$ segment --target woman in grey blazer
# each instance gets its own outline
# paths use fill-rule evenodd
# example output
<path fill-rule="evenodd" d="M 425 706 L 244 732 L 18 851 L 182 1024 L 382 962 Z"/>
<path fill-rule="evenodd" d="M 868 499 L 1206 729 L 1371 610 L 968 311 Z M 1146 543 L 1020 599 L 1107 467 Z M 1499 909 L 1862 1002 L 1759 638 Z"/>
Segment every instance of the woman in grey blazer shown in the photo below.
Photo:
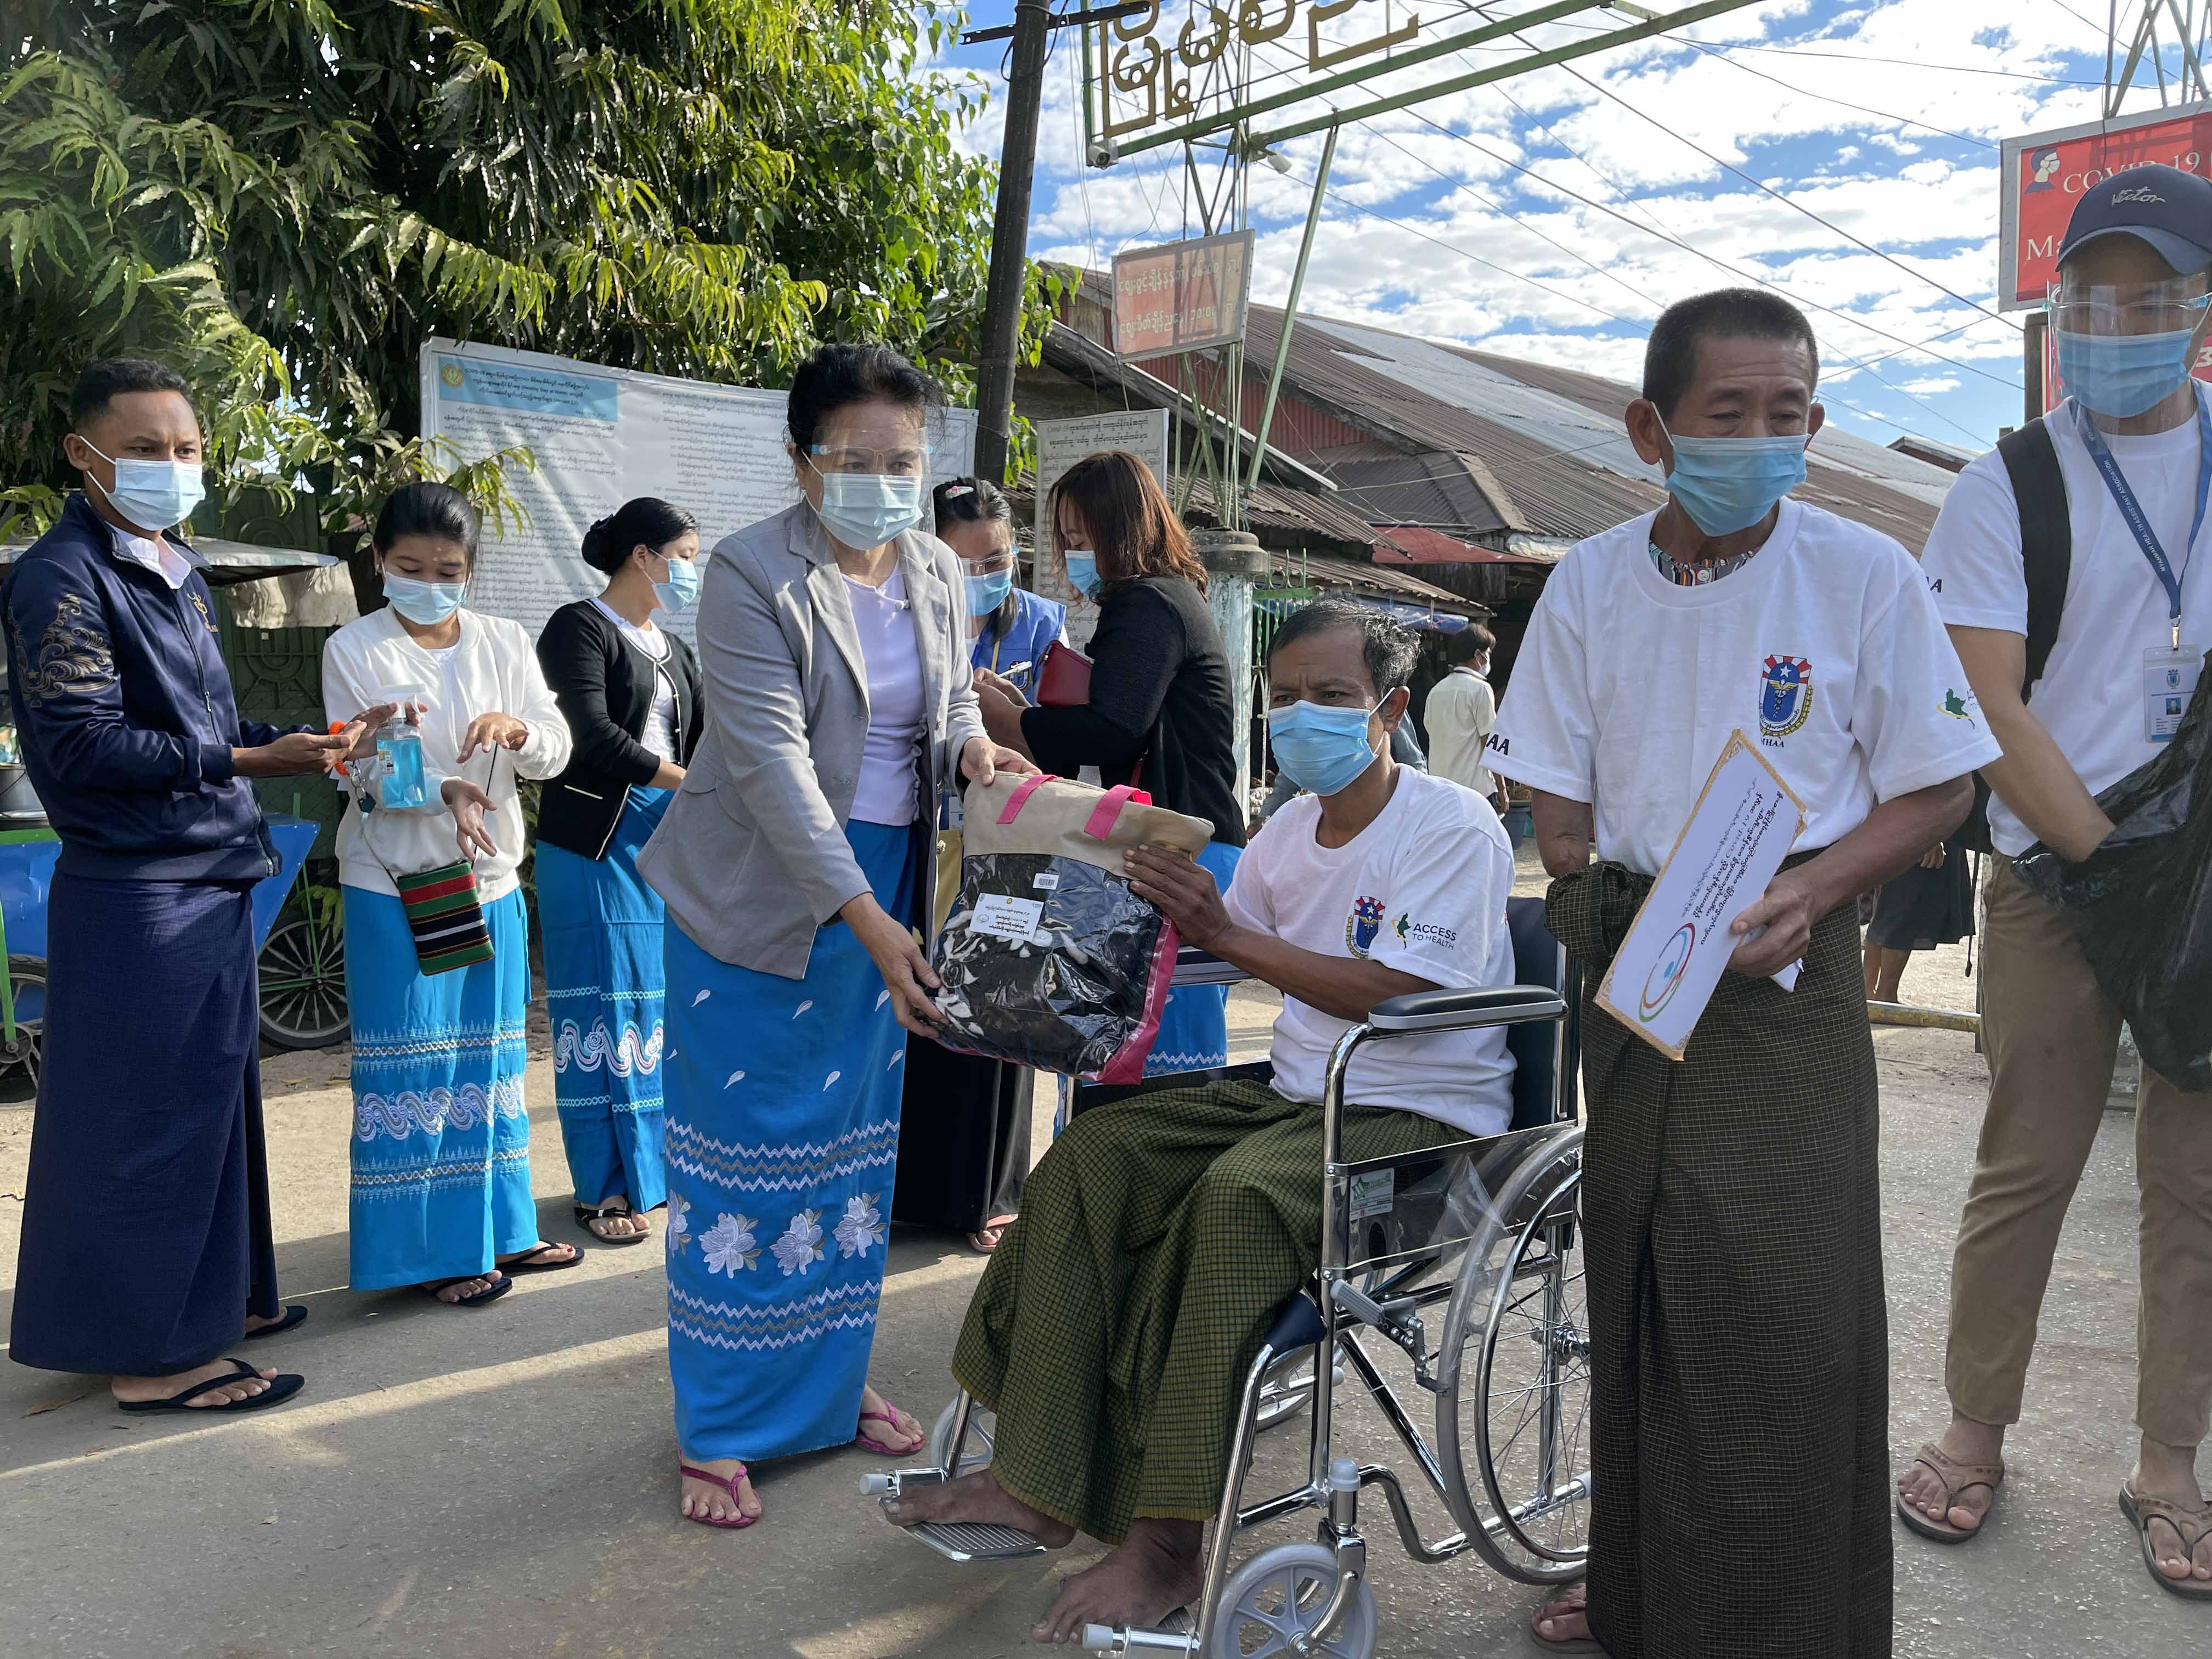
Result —
<path fill-rule="evenodd" d="M 921 1425 L 867 1387 L 866 1372 L 883 1273 L 907 1030 L 931 1034 L 936 981 L 913 930 L 931 890 L 933 808 L 939 790 L 1030 764 L 986 735 L 970 684 L 960 571 L 950 549 L 921 531 L 929 467 L 927 416 L 942 397 L 930 379 L 887 348 L 842 345 L 817 349 L 795 375 L 787 412 L 802 502 L 719 544 L 706 569 L 696 632 L 707 710 L 699 748 L 637 867 L 666 903 L 665 1155 L 670 1354 L 685 1517 L 736 1528 L 759 1517 L 744 1462 L 853 1443 L 883 1455 L 909 1455 L 923 1443 Z"/>

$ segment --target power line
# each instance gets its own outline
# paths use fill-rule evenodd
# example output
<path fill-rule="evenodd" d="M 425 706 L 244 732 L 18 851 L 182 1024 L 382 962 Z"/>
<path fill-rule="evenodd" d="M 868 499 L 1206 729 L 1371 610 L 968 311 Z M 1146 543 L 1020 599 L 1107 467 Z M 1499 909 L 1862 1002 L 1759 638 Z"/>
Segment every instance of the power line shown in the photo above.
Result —
<path fill-rule="evenodd" d="M 1796 86 L 1686 37 L 1666 35 L 1660 37 L 1683 45 L 1797 95 L 1810 98 L 1905 126 L 1911 126 L 1994 152 L 2001 148 L 1984 139 L 1952 131 L 1910 118 L 1905 118 Z"/>
<path fill-rule="evenodd" d="M 1492 160 L 1528 175 L 1540 185 L 1655 239 L 1690 253 L 1742 282 L 1784 293 L 1778 285 L 1765 277 L 1712 255 L 1662 227 L 1643 223 L 1614 209 L 1538 173 L 1534 169 L 1492 150 L 1465 135 L 1455 131 L 1415 109 L 1407 112 L 1440 133 L 1471 148 Z M 1989 374 L 1973 366 L 1926 351 L 1924 343 L 1908 340 L 1851 314 L 1808 298 L 1790 295 L 1796 304 L 1838 319 L 1911 351 L 1918 351 L 2017 392 L 2019 384 Z M 1569 150 L 1575 159 L 1601 179 L 1606 176 L 1577 153 Z M 1608 180 L 1608 185 L 1627 200 L 1626 192 Z"/>
<path fill-rule="evenodd" d="M 1332 189 L 1324 189 L 1324 198 L 1340 207 L 1389 225 L 1462 258 L 1558 297 L 1611 321 L 1632 328 L 1640 325 L 1633 319 L 1620 316 L 1574 295 L 1480 256 L 1407 222 L 1343 198 Z M 1312 181 L 1293 173 L 1285 175 L 1310 186 Z"/>
<path fill-rule="evenodd" d="M 1511 270 L 1398 219 L 1338 197 L 1334 191 L 1324 190 L 1324 198 L 1355 212 L 1388 224 L 1461 257 L 1547 291 L 1628 328 L 1645 327 L 1649 326 L 1618 315 L 1536 279 Z M 1916 429 L 1838 396 L 1832 395 L 1826 398 L 1867 418 L 1888 425 L 1903 433 L 1913 434 Z M 1930 405 L 1923 405 L 1927 411 L 1977 442 L 1983 441 L 1981 435 Z M 1911 396 L 1878 374 L 1873 375 L 1878 383 L 1901 395 Z M 1656 307 L 1658 303 L 1622 282 L 1628 291 Z M 1845 356 L 1842 362 L 1855 368 L 1867 367 Z M 1310 185 L 1311 180 L 1300 180 Z"/>
<path fill-rule="evenodd" d="M 1867 54 L 1826 52 L 1792 47 L 1775 47 L 1745 42 L 1713 43 L 1716 49 L 1730 52 L 1753 52 L 1766 54 L 1872 64 L 1958 75 L 1966 74 L 2019 80 L 2054 86 L 2093 88 L 2101 87 L 2101 82 L 2068 77 L 2051 76 L 1983 66 L 1941 64 Z"/>
<path fill-rule="evenodd" d="M 1663 304 L 1652 296 L 1634 287 L 1625 280 L 1603 269 L 1589 259 L 1548 236 L 1545 236 L 1510 211 L 1498 207 L 1474 191 L 1471 187 L 1453 179 L 1425 158 L 1400 144 L 1387 134 L 1368 128 L 1370 132 L 1430 170 L 1448 183 L 1455 185 L 1457 189 L 1465 190 L 1503 216 L 1532 234 L 1540 236 L 1548 242 L 1575 258 L 1598 275 L 1604 276 L 1644 303 L 1652 307 L 1655 313 L 1664 310 Z M 1865 369 L 1880 384 L 1903 395 L 1911 395 L 1879 374 L 1873 374 L 1871 363 L 1865 360 L 1843 356 L 1839 359 L 1848 370 Z M 1957 422 L 1950 422 L 1955 428 L 1971 436 L 1977 436 L 1970 429 Z M 1870 411 L 1859 409 L 1858 412 L 1869 415 L 1871 418 L 1882 419 L 1878 416 L 1872 416 Z M 1930 411 L 1937 414 L 1937 418 L 1948 421 L 1949 417 L 1938 411 Z M 1856 406 L 1846 403 L 1844 406 L 1856 408 Z M 1838 402 L 1845 402 L 1840 398 L 1837 398 Z M 1364 122 L 1358 125 L 1365 126 Z"/>
<path fill-rule="evenodd" d="M 1452 187 L 1454 193 L 1465 192 L 1493 212 L 1582 264 L 1595 274 L 1614 283 L 1638 301 L 1653 307 L 1655 314 L 1665 307 L 1650 295 L 1558 240 L 1540 230 L 1512 211 L 1480 193 L 1467 182 L 1455 179 L 1385 132 L 1362 120 L 1358 125 L 1365 131 L 1420 164 Z"/>
<path fill-rule="evenodd" d="M 1457 132 L 1438 122 L 1416 107 L 1404 112 L 1433 130 L 1457 142 L 1466 145 L 1494 161 L 1514 169 L 1526 175 L 1548 188 L 1558 191 L 1595 210 L 1605 214 L 1629 226 L 1641 234 L 1654 236 L 1692 254 L 1741 281 L 1748 282 L 1755 285 L 1782 292 L 1778 285 L 1763 276 L 1720 259 L 1696 247 L 1660 223 L 1648 208 L 1642 209 L 1652 222 L 1652 225 L 1639 223 L 1637 220 L 1604 204 L 1569 189 L 1549 179 L 1522 163 L 1493 151 L 1465 135 Z M 1840 319 L 1909 349 L 1920 350 L 1924 349 L 1917 343 L 1905 340 L 1902 337 L 1891 333 L 1847 313 L 1808 300 L 1798 300 L 1797 302 Z M 1603 183 L 1625 202 L 1640 206 L 1640 204 L 1634 204 L 1626 191 L 1591 163 L 1551 132 L 1549 127 L 1544 127 L 1544 131 L 1571 156 Z M 1955 362 L 1939 354 L 1930 352 L 1927 354 L 1939 361 L 1945 362 L 1966 373 L 1970 373 L 2014 391 L 2020 390 L 2019 383 L 1986 372 L 1968 363 Z M 1848 240 L 1857 242 L 1857 239 L 1850 238 L 1811 213 L 1809 210 L 1801 209 L 1798 210 L 1814 218 L 1832 232 Z M 2001 321 L 2006 320 L 1999 314 L 1976 305 L 1972 301 L 1954 295 L 1954 298 L 1960 298 L 1961 302 L 1984 312 L 1985 315 L 1996 318 Z M 1899 268 L 1916 276 L 1919 280 L 1929 283 L 1933 286 L 1942 287 L 1918 273 L 1912 271 L 1910 267 L 1900 264 Z M 1503 94 L 1501 88 L 1501 93 L 1510 103 L 1527 118 L 1532 118 L 1525 110 L 1508 94 Z M 1602 88 L 1593 88 L 1600 91 L 1603 95 L 1613 96 Z M 1657 304 L 1647 296 L 1639 296 L 1646 298 L 1646 303 Z M 1516 39 L 1522 39 L 1522 46 L 1528 46 L 1528 42 L 1516 35 Z M 1869 249 L 1869 251 L 1881 254 L 1879 249 Z M 1793 208 L 1798 205 L 1794 203 L 1789 203 Z M 1869 246 L 1863 243 L 1857 243 L 1862 246 Z M 1876 380 L 1882 380 L 1878 374 Z M 1782 198 L 1786 203 L 1789 199 Z M 1576 73 L 1570 70 L 1568 73 Z M 1655 231 L 1654 225 L 1658 227 Z"/>
<path fill-rule="evenodd" d="M 2002 313 L 1949 288 L 1874 245 L 1839 228 L 1819 214 L 1711 152 L 1573 68 L 1559 65 L 1571 77 L 1768 196 L 1784 204 L 1831 232 L 1959 302 L 2015 328 Z"/>
<path fill-rule="evenodd" d="M 2063 0 L 2049 0 L 2051 3 L 2093 30 L 2101 37 L 2109 34 L 2106 26 L 2096 23 L 2065 3 Z"/>

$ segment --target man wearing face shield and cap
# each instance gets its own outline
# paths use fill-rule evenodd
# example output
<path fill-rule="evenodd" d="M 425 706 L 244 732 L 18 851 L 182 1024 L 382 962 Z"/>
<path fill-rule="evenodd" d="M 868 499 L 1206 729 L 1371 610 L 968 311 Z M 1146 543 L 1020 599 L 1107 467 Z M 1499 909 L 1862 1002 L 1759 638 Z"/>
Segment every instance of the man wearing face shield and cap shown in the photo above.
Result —
<path fill-rule="evenodd" d="M 125 1412 L 259 1410 L 297 1392 L 302 1379 L 224 1357 L 240 1340 L 295 1326 L 307 1310 L 279 1307 L 261 1120 L 252 887 L 279 867 L 249 779 L 307 775 L 372 746 L 390 706 L 368 710 L 343 732 L 283 731 L 238 716 L 201 559 L 175 532 L 202 497 L 205 451 L 184 380 L 161 364 L 129 358 L 88 364 L 72 391 L 66 457 L 85 480 L 53 527 L 15 562 L 0 592 L 6 623 L 9 696 L 25 766 L 62 843 L 52 882 L 43 1070 L 32 1135 L 9 1358 L 33 1367 L 106 1376 Z"/>
<path fill-rule="evenodd" d="M 1814 399 L 1818 347 L 1803 314 L 1772 294 L 1731 289 L 1680 302 L 1655 323 L 1627 430 L 1641 458 L 1666 470 L 1667 505 L 1571 550 L 1536 605 L 1486 763 L 1531 787 L 1552 929 L 1597 986 L 1732 732 L 1748 735 L 1806 806 L 1808 823 L 1790 862 L 1735 923 L 1729 967 L 1676 1063 L 1587 1000 L 1582 1042 L 1589 1110 L 1583 1201 L 1593 1352 L 1591 1559 L 1588 1588 L 1547 1607 L 1531 1628 L 1540 1644 L 1626 1659 L 1874 1659 L 1892 1650 L 1886 1327 L 1878 1199 L 1876 1073 L 1863 996 L 1855 897 L 1916 864 L 1969 810 L 1972 769 L 1996 757 L 1912 556 L 1888 537 L 1790 498 L 1824 412 Z M 1790 991 L 1769 976 L 1802 963 Z"/>
<path fill-rule="evenodd" d="M 1991 1089 L 1954 1256 L 1946 1380 L 1954 1413 L 1949 1428 L 1899 1475 L 1899 1515 L 1916 1530 L 1948 1543 L 1974 1537 L 2002 1490 L 2003 1434 L 2020 1418 L 2025 1376 L 2061 1224 L 2103 1116 L 2121 1020 L 2060 915 L 2016 877 L 2011 861 L 2039 839 L 2071 861 L 2085 858 L 2113 829 L 2093 797 L 2158 754 L 2177 729 L 2212 639 L 2212 586 L 2195 569 L 2212 482 L 2212 403 L 2190 376 L 2208 332 L 2207 266 L 2212 266 L 2212 182 L 2161 165 L 2119 172 L 2082 195 L 2063 243 L 2051 317 L 2065 403 L 1966 468 L 1944 505 L 1922 561 L 1936 602 L 2005 757 L 1985 769 L 1993 862 L 1984 931 L 1983 1030 Z M 2146 1067 L 2135 1123 L 2141 1193 L 2138 1458 L 2119 1495 L 2154 1579 L 2177 1595 L 2212 1601 L 2212 1516 L 2193 1474 L 2212 1396 L 2212 1109 Z"/>

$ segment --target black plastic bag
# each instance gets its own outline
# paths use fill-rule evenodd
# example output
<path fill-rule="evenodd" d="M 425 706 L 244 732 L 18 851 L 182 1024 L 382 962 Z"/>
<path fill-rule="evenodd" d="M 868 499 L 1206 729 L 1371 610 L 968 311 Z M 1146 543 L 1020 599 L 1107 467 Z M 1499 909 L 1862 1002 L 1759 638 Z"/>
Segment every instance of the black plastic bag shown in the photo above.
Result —
<path fill-rule="evenodd" d="M 2084 861 L 2072 865 L 2039 841 L 2015 862 L 2021 878 L 2067 915 L 2101 987 L 2126 1018 L 2146 1066 L 2180 1090 L 2212 1091 L 2212 667 L 2207 667 L 2176 734 L 2159 755 L 2095 797 L 2115 830 Z"/>
<path fill-rule="evenodd" d="M 1133 1082 L 1140 1077 L 1159 1025 L 1179 944 L 1174 925 L 1133 890 L 1120 866 L 1127 848 L 1152 841 L 1192 851 L 1205 847 L 1211 825 L 1152 806 L 1146 795 L 1124 787 L 1109 792 L 1048 777 L 1005 775 L 992 786 L 970 785 L 964 800 L 960 888 L 931 954 L 941 986 L 931 997 L 945 1020 L 938 1040 L 954 1049 L 1092 1081 Z"/>

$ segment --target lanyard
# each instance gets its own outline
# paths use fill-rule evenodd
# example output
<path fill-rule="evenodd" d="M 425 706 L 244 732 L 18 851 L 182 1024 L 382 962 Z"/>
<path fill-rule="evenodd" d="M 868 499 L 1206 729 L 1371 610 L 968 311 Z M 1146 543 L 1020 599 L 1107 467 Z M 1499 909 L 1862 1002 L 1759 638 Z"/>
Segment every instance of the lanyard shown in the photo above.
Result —
<path fill-rule="evenodd" d="M 2103 437 L 2077 401 L 2076 427 L 2114 501 L 2169 598 L 2172 646 L 2178 650 L 2181 642 L 2182 583 Z M 2200 453 L 2194 514 L 2185 554 L 2184 575 L 2196 540 L 2206 517 L 2208 496 L 2212 496 L 2212 410 L 2199 393 L 2197 415 Z"/>

